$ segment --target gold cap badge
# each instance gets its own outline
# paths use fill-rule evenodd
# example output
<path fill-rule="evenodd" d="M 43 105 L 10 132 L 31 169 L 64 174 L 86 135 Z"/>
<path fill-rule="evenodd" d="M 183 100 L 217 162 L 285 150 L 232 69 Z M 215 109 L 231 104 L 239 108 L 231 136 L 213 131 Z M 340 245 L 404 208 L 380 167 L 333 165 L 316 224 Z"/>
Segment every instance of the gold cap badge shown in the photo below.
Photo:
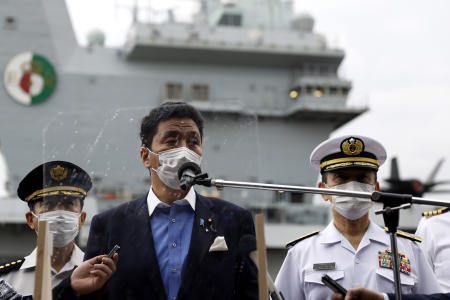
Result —
<path fill-rule="evenodd" d="M 364 145 L 363 141 L 357 138 L 350 137 L 352 138 L 347 139 L 342 142 L 341 147 L 343 153 L 350 156 L 354 156 L 360 154 L 364 149 Z"/>
<path fill-rule="evenodd" d="M 51 169 L 50 172 L 50 176 L 53 180 L 57 181 L 61 181 L 65 179 L 67 177 L 68 173 L 68 169 L 60 166 L 61 165 L 57 165 L 57 167 Z"/>

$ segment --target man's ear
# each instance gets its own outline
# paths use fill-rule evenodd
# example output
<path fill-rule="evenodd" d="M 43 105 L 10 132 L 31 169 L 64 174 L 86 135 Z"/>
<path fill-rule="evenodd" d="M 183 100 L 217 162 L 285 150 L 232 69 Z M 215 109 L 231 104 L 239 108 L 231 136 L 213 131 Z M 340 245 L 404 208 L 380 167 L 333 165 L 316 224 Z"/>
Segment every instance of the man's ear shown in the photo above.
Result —
<path fill-rule="evenodd" d="M 377 191 L 381 191 L 380 190 L 379 182 L 377 181 L 375 186 L 375 190 Z"/>
<path fill-rule="evenodd" d="M 32 213 L 31 212 L 27 212 L 25 215 L 27 222 L 28 226 L 33 230 L 37 231 L 37 222 L 34 222 L 34 217 Z"/>
<path fill-rule="evenodd" d="M 82 211 L 84 212 L 81 212 L 79 220 L 79 228 L 80 228 L 84 225 L 86 218 L 86 212 Z"/>
<path fill-rule="evenodd" d="M 152 168 L 151 167 L 150 152 L 146 147 L 142 146 L 140 149 L 140 155 L 143 165 L 148 169 Z"/>
<path fill-rule="evenodd" d="M 330 201 L 331 203 L 331 195 L 327 195 L 323 194 L 321 195 L 325 202 L 326 201 Z M 318 185 L 319 188 L 328 188 L 325 183 L 321 182 L 319 182 Z"/>

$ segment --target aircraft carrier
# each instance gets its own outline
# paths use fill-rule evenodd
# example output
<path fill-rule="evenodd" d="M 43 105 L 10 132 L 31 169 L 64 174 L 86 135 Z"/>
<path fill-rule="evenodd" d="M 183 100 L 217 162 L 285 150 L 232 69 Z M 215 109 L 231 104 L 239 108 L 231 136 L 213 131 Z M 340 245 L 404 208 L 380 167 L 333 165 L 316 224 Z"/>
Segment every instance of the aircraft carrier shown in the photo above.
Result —
<path fill-rule="evenodd" d="M 169 99 L 186 101 L 199 109 L 205 117 L 204 158 L 202 167 L 211 177 L 232 180 L 311 186 L 316 186 L 317 173 L 309 164 L 309 155 L 314 147 L 333 131 L 366 111 L 367 107 L 348 107 L 347 98 L 352 86 L 350 81 L 340 77 L 338 71 L 345 55 L 344 51 L 329 46 L 324 36 L 314 31 L 314 19 L 308 14 L 293 15 L 293 1 L 267 0 L 228 1 L 204 0 L 191 23 L 178 22 L 170 12 L 167 21 L 157 24 L 134 20 L 123 47 L 107 48 L 102 46 L 102 37 L 92 39 L 86 48 L 77 44 L 65 2 L 60 0 L 2 0 L 0 4 L 0 66 L 4 78 L 0 96 L 0 138 L 1 146 L 0 203 L 0 261 L 30 253 L 34 246 L 35 234 L 26 226 L 24 214 L 28 207 L 17 198 L 15 191 L 20 180 L 30 170 L 44 161 L 60 159 L 74 162 L 89 172 L 94 180 L 94 188 L 86 202 L 88 221 L 80 236 L 81 246 L 86 242 L 90 218 L 96 213 L 146 192 L 150 186 L 149 177 L 139 158 L 139 125 L 142 118 L 153 107 Z M 264 213 L 266 218 L 266 236 L 270 272 L 275 276 L 285 254 L 283 247 L 286 242 L 310 231 L 323 228 L 329 221 L 328 206 L 315 205 L 310 195 L 290 193 L 225 189 L 221 191 L 198 187 L 197 192 L 218 196 L 250 209 L 253 213 Z"/>

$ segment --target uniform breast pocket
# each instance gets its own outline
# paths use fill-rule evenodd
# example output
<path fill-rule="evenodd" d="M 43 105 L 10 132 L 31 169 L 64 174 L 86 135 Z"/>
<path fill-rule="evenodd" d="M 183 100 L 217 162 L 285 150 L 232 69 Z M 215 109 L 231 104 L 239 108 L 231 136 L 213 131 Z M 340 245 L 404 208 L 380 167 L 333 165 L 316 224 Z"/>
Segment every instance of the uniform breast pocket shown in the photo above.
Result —
<path fill-rule="evenodd" d="M 341 284 L 344 277 L 344 270 L 329 270 L 323 271 L 309 270 L 305 272 L 304 280 L 305 286 L 304 288 L 307 299 L 328 299 L 332 293 L 331 289 L 324 285 L 321 279 L 324 274 L 326 274 L 336 281 Z"/>
<path fill-rule="evenodd" d="M 395 290 L 394 285 L 394 277 L 392 269 L 380 268 L 376 271 L 377 275 L 377 279 L 378 291 L 383 292 L 392 292 Z M 413 278 L 409 275 L 404 274 L 400 273 L 401 288 L 403 293 L 411 293 L 415 283 Z"/>

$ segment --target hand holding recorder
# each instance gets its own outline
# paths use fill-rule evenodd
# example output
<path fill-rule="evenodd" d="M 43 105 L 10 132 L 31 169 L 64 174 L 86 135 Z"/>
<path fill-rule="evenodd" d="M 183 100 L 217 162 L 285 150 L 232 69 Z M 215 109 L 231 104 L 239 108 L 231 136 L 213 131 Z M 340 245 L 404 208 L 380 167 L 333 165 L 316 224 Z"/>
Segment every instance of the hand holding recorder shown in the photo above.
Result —
<path fill-rule="evenodd" d="M 100 289 L 116 271 L 116 266 L 118 259 L 118 251 L 120 248 L 117 244 L 110 252 L 108 255 L 100 255 L 85 261 L 75 269 L 71 276 L 71 286 L 74 292 L 79 295 L 85 295 L 91 293 Z"/>

